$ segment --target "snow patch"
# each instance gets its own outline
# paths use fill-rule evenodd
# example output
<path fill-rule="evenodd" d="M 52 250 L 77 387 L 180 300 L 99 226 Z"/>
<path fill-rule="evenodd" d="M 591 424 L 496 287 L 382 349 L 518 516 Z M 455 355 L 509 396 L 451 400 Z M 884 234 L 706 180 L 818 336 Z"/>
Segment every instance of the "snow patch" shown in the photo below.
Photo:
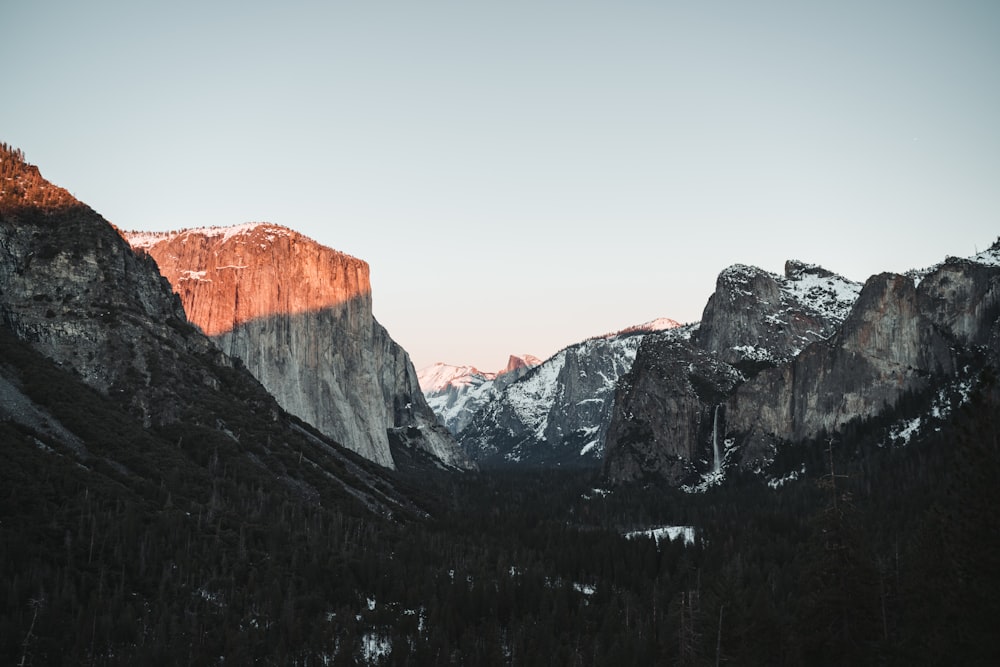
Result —
<path fill-rule="evenodd" d="M 388 637 L 373 633 L 366 633 L 362 638 L 362 656 L 364 664 L 370 664 L 388 656 L 391 653 L 392 647 L 391 641 Z"/>
<path fill-rule="evenodd" d="M 798 480 L 801 476 L 805 474 L 806 470 L 805 466 L 803 465 L 800 470 L 791 472 L 779 478 L 771 478 L 767 483 L 770 488 L 775 490 L 790 482 Z"/>
<path fill-rule="evenodd" d="M 662 540 L 666 540 L 673 541 L 677 539 L 683 539 L 685 545 L 689 546 L 695 544 L 696 529 L 692 526 L 663 526 L 657 528 L 645 530 L 633 531 L 624 533 L 625 539 L 634 539 L 642 537 L 654 539 L 658 547 Z"/>

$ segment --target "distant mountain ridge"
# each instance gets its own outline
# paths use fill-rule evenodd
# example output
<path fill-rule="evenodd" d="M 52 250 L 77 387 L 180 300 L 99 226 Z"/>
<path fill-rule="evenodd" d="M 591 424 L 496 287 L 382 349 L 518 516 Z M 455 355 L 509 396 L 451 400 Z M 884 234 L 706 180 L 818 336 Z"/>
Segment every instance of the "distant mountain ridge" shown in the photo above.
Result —
<path fill-rule="evenodd" d="M 456 437 L 472 459 L 485 466 L 506 467 L 599 466 L 604 452 L 604 441 L 616 380 L 630 368 L 641 338 L 659 330 L 675 329 L 679 325 L 673 320 L 663 318 L 614 333 L 594 337 L 563 349 L 513 382 L 488 395 L 488 400 L 481 400 L 478 407 L 464 426 L 456 431 Z"/>
<path fill-rule="evenodd" d="M 495 372 L 483 372 L 472 366 L 456 366 L 438 363 L 418 371 L 421 387 L 428 404 L 449 431 L 455 435 L 464 428 L 475 414 L 503 388 L 521 377 L 532 368 L 542 363 L 536 356 L 526 355 L 511 355 L 505 368 Z"/>
<path fill-rule="evenodd" d="M 431 365 L 418 370 L 418 377 L 421 388 L 425 393 L 440 391 L 448 387 L 461 387 L 475 382 L 474 378 L 485 380 L 494 380 L 499 376 L 512 372 L 525 367 L 534 367 L 541 363 L 540 359 L 529 354 L 523 355 L 510 355 L 507 364 L 503 369 L 493 372 L 482 371 L 475 367 L 468 365 L 458 366 L 440 362 Z"/>

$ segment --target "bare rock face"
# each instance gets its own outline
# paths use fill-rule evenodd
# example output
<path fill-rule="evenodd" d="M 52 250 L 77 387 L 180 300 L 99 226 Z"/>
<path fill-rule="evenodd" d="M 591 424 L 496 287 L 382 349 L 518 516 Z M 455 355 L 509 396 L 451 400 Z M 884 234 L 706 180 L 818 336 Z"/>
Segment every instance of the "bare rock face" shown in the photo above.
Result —
<path fill-rule="evenodd" d="M 636 361 L 629 373 L 621 378 L 616 388 L 614 404 L 622 407 L 616 410 L 608 428 L 607 443 L 614 443 L 604 462 L 604 473 L 615 482 L 635 481 L 647 476 L 656 476 L 678 484 L 695 470 L 694 463 L 702 453 L 702 443 L 712 438 L 712 429 L 718 425 L 717 405 L 743 378 L 736 369 L 691 344 L 687 328 L 644 337 Z"/>
<path fill-rule="evenodd" d="M 394 466 L 389 441 L 389 431 L 417 427 L 422 437 L 409 437 L 449 466 L 466 466 L 465 458 L 427 406 L 408 356 L 373 318 L 368 263 L 323 246 L 285 227 L 266 224 L 248 225 L 160 234 L 128 233 L 132 245 L 153 257 L 180 297 L 190 320 L 204 330 L 226 354 L 241 360 L 252 374 L 277 398 L 282 407 L 363 456 L 389 468 Z"/>

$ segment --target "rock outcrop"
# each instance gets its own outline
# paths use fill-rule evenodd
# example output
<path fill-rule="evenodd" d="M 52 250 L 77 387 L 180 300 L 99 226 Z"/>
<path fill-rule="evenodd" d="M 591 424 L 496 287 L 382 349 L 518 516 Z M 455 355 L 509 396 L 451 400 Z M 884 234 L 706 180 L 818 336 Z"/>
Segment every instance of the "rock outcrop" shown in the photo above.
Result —
<path fill-rule="evenodd" d="M 394 467 L 389 436 L 394 432 L 408 432 L 407 443 L 422 448 L 450 466 L 466 467 L 467 461 L 446 430 L 440 426 L 425 401 L 408 355 L 373 317 L 368 265 L 364 261 L 328 248 L 284 227 L 268 224 L 252 224 L 233 227 L 191 230 L 161 234 L 127 233 L 132 246 L 152 256 L 179 296 L 190 319 L 215 341 L 221 350 L 242 362 L 284 408 L 361 455 L 384 466 Z"/>
<path fill-rule="evenodd" d="M 810 343 L 829 338 L 846 316 L 858 295 L 861 286 L 820 267 L 791 260 L 786 262 L 784 276 L 779 276 L 751 266 L 734 265 L 721 272 L 717 280 L 716 289 L 707 302 L 695 339 L 697 346 L 724 362 L 749 369 L 783 362 L 794 357 Z"/>

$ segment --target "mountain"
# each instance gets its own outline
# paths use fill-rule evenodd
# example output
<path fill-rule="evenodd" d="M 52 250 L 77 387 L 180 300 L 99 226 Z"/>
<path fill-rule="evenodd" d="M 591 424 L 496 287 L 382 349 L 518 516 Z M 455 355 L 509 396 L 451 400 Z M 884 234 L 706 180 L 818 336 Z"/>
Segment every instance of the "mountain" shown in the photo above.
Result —
<path fill-rule="evenodd" d="M 464 428 L 478 411 L 508 385 L 522 377 L 532 368 L 540 364 L 541 360 L 531 355 L 516 356 L 511 354 L 505 368 L 496 372 L 483 372 L 472 366 L 457 366 L 438 363 L 417 371 L 420 385 L 429 406 L 451 433 L 456 434 Z"/>
<path fill-rule="evenodd" d="M 63 383 L 77 382 L 93 393 L 93 401 L 117 412 L 129 427 L 164 433 L 196 433 L 192 442 L 172 436 L 174 448 L 200 447 L 198 440 L 235 442 L 259 465 L 278 454 L 272 450 L 296 446 L 312 452 L 313 460 L 342 470 L 329 475 L 338 488 L 349 487 L 354 497 L 383 497 L 362 483 L 345 481 L 344 467 L 362 470 L 340 445 L 307 427 L 282 409 L 257 381 L 186 320 L 183 306 L 150 257 L 135 253 L 117 229 L 66 191 L 47 182 L 19 151 L 0 143 L 0 177 L 5 185 L 0 195 L 0 321 L 8 346 L 24 347 L 31 364 L 50 364 L 67 378 Z M 52 406 L 64 411 L 62 384 L 37 387 L 33 394 L 22 377 L 27 371 L 10 360 L 4 368 L 6 418 L 30 430 L 38 429 L 50 447 L 67 448 L 75 457 L 87 459 L 87 438 L 67 427 L 52 412 Z M 279 465 L 270 471 L 310 497 L 315 490 Z M 118 471 L 130 467 L 105 455 L 104 460 Z M 365 502 L 372 507 L 382 507 L 385 501 Z M 131 460 L 141 453 L 124 452 Z M 366 466 L 360 477 L 371 477 Z"/>
<path fill-rule="evenodd" d="M 220 654 L 243 655 L 233 661 L 252 664 L 255 642 L 294 647 L 302 643 L 301 628 L 329 630 L 323 605 L 358 597 L 342 572 L 363 562 L 362 532 L 389 531 L 427 515 L 403 479 L 351 452 L 281 408 L 254 377 L 187 321 L 181 303 L 150 257 L 135 253 L 117 230 L 93 210 L 45 180 L 20 152 L 0 143 L 0 489 L 0 599 L 0 653 L 3 664 L 142 664 L 215 661 Z M 297 626 L 278 626 L 282 614 L 295 616 Z M 230 643 L 226 634 L 243 627 Z"/>
<path fill-rule="evenodd" d="M 657 327 L 677 327 L 675 321 L 664 319 L 615 333 L 595 337 L 564 349 L 484 401 L 481 407 L 456 437 L 472 459 L 486 467 L 507 467 L 598 466 L 604 454 L 604 442 L 615 385 L 619 377 L 630 369 L 641 340 Z"/>
<path fill-rule="evenodd" d="M 739 460 L 744 467 L 756 466 L 771 459 L 778 442 L 799 442 L 825 435 L 835 436 L 852 422 L 870 419 L 897 405 L 906 396 L 958 392 L 963 383 L 973 382 L 983 368 L 1000 363 L 1000 243 L 971 259 L 951 258 L 924 273 L 920 278 L 889 273 L 874 275 L 867 281 L 851 313 L 833 337 L 807 348 L 798 357 L 779 367 L 767 370 L 737 389 L 726 403 L 726 427 L 741 449 Z"/>
<path fill-rule="evenodd" d="M 152 257 L 179 297 L 189 318 L 232 358 L 239 359 L 284 408 L 354 451 L 384 466 L 395 467 L 392 446 L 416 447 L 450 466 L 467 467 L 469 463 L 427 405 L 408 355 L 373 317 L 368 263 L 326 247 L 290 229 L 276 225 L 259 223 L 222 228 L 197 229 L 163 233 L 126 233 L 132 247 Z"/>
<path fill-rule="evenodd" d="M 676 460 L 720 481 L 695 496 L 647 474 L 639 485 L 598 486 L 594 469 L 463 473 L 426 466 L 419 477 L 387 469 L 353 453 L 280 407 L 253 376 L 186 320 L 182 305 L 148 258 L 134 254 L 108 222 L 64 191 L 45 182 L 20 153 L 0 144 L 0 663 L 12 665 L 337 664 L 768 664 L 1000 664 L 995 618 L 1000 617 L 1000 486 L 1000 390 L 996 384 L 999 247 L 967 260 L 950 259 L 929 270 L 874 276 L 831 334 L 780 360 L 800 343 L 774 332 L 765 358 L 717 358 L 748 343 L 717 328 L 722 345 L 706 350 L 701 324 L 644 334 L 626 384 L 647 388 L 627 396 L 646 418 L 691 399 L 687 414 L 704 432 L 693 459 Z M 822 432 L 827 405 L 868 406 L 891 397 L 905 385 L 893 406 Z M 622 335 L 587 340 L 546 370 L 598 368 L 583 357 L 622 342 Z M 398 446 L 393 451 L 398 470 L 424 451 Z M 766 455 L 776 441 L 775 460 L 755 475 L 754 449 Z M 783 434 L 818 429 L 819 436 L 788 445 Z M 635 421 L 635 445 L 661 424 Z M 542 394 L 561 385 L 536 381 L 527 387 Z"/>
<path fill-rule="evenodd" d="M 784 277 L 740 265 L 723 270 L 700 323 L 687 340 L 647 337 L 630 372 L 619 384 L 609 431 L 605 472 L 612 483 L 658 476 L 679 484 L 700 475 L 703 480 L 717 478 L 726 464 L 759 471 L 773 461 L 780 445 L 834 435 L 854 421 L 870 419 L 890 409 L 908 395 L 937 391 L 950 392 L 997 356 L 998 275 L 995 248 L 969 260 L 950 259 L 937 267 L 909 276 L 886 274 L 874 276 L 861 286 L 815 266 L 789 261 Z"/>

